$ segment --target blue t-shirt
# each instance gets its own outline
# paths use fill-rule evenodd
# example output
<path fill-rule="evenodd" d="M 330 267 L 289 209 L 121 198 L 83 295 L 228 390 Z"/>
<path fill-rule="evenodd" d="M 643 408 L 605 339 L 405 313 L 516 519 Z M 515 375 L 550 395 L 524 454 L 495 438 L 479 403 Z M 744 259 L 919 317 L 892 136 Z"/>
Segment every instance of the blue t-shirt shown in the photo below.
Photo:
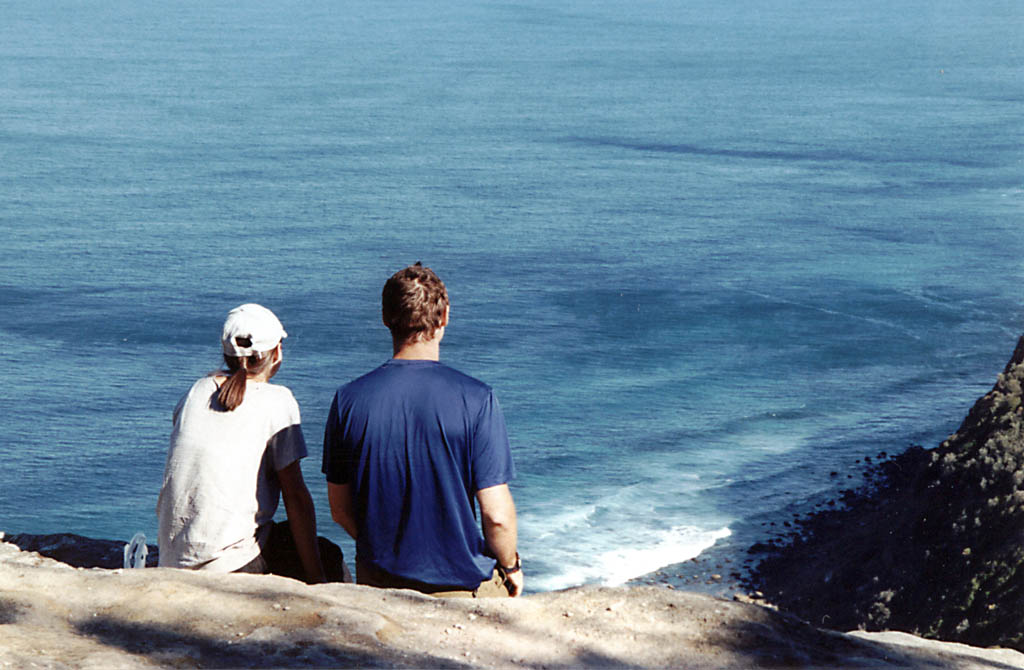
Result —
<path fill-rule="evenodd" d="M 515 474 L 504 418 L 490 386 L 436 361 L 392 359 L 380 367 L 337 390 L 325 428 L 323 470 L 329 482 L 352 485 L 358 534 L 357 560 L 367 562 L 393 575 L 430 584 L 474 588 L 490 577 L 496 562 L 488 554 L 474 507 L 477 490 L 508 483 Z"/>

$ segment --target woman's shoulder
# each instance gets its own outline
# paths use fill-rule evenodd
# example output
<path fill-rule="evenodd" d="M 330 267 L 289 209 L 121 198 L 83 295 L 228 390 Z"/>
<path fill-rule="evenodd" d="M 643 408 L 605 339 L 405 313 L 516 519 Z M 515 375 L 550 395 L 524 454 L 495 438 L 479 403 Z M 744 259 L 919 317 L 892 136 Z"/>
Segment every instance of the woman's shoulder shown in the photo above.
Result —
<path fill-rule="evenodd" d="M 210 373 L 194 381 L 192 385 L 183 394 L 178 401 L 171 417 L 177 422 L 187 407 L 189 408 L 187 412 L 190 416 L 210 406 L 210 399 L 216 392 L 219 386 L 216 377 L 216 373 Z"/>
<path fill-rule="evenodd" d="M 250 390 L 271 402 L 281 402 L 286 401 L 295 402 L 294 395 L 289 387 L 277 383 L 265 382 L 255 382 L 249 381 L 247 388 L 247 394 Z"/>
<path fill-rule="evenodd" d="M 195 380 L 185 395 L 187 396 L 197 393 L 209 392 L 218 388 L 223 378 L 223 373 L 212 372 Z"/>
<path fill-rule="evenodd" d="M 274 424 L 282 426 L 296 424 L 301 422 L 301 418 L 299 406 L 290 389 L 283 385 L 266 382 L 251 383 L 247 389 L 245 403 L 253 402 L 251 411 L 255 411 L 261 414 Z"/>

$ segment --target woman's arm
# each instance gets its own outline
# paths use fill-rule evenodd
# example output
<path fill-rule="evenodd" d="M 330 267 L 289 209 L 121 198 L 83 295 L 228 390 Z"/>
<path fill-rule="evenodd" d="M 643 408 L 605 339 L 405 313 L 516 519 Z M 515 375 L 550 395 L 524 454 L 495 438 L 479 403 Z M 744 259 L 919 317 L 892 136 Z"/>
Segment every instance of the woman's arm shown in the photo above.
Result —
<path fill-rule="evenodd" d="M 315 510 L 312 498 L 304 481 L 299 461 L 297 460 L 277 472 L 289 523 L 295 544 L 306 575 L 306 583 L 322 583 L 326 580 L 318 548 Z"/>

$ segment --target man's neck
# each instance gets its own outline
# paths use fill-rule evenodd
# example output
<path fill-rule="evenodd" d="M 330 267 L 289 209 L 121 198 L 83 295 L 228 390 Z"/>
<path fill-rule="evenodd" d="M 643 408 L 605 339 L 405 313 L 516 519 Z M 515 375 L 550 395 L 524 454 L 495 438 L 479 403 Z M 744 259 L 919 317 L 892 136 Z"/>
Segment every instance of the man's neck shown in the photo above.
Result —
<path fill-rule="evenodd" d="M 439 361 L 440 356 L 439 351 L 440 338 L 435 338 L 425 341 L 419 341 L 408 343 L 395 347 L 393 358 L 405 360 L 424 360 Z"/>

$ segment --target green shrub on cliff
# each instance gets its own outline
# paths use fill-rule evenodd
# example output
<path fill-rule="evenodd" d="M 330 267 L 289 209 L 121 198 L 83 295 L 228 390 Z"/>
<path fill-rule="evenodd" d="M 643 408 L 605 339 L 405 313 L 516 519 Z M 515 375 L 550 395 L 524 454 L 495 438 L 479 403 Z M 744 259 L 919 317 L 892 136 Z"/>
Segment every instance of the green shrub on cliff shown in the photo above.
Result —
<path fill-rule="evenodd" d="M 916 447 L 874 468 L 864 489 L 844 494 L 842 508 L 816 513 L 799 522 L 799 534 L 783 547 L 770 550 L 755 571 L 750 583 L 782 608 L 818 624 L 841 629 L 894 629 L 978 645 L 1002 645 L 1024 650 L 1024 516 L 1024 397 L 1024 341 L 1022 337 L 1011 359 L 991 391 L 977 401 L 957 431 L 932 452 Z"/>

